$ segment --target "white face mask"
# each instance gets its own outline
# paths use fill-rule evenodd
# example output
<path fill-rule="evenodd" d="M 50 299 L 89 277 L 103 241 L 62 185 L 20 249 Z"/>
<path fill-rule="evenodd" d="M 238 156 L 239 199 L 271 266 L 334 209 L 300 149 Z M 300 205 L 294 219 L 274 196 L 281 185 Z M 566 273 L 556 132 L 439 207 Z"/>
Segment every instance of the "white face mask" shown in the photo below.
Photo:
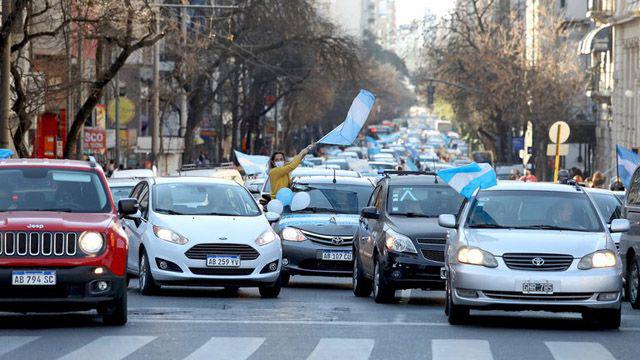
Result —
<path fill-rule="evenodd" d="M 281 167 L 285 165 L 285 162 L 283 161 L 276 161 L 275 164 L 276 167 Z"/>

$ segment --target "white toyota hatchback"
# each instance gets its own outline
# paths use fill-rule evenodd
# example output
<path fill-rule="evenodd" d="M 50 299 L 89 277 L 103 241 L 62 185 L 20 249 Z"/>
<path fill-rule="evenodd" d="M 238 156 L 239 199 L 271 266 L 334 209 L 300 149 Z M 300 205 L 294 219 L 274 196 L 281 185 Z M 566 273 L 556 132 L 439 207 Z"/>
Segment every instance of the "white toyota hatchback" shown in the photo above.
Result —
<path fill-rule="evenodd" d="M 222 286 L 228 289 L 236 289 L 240 287 L 258 287 L 262 297 L 277 297 L 280 291 L 279 277 L 282 255 L 280 239 L 271 227 L 269 221 L 277 221 L 279 216 L 271 213 L 264 214 L 250 193 L 242 186 L 230 180 L 188 177 L 147 178 L 134 188 L 131 195 L 139 201 L 141 215 L 140 219 L 126 220 L 125 229 L 129 237 L 128 272 L 139 277 L 139 289 L 142 294 L 153 294 L 163 285 L 174 286 Z"/>

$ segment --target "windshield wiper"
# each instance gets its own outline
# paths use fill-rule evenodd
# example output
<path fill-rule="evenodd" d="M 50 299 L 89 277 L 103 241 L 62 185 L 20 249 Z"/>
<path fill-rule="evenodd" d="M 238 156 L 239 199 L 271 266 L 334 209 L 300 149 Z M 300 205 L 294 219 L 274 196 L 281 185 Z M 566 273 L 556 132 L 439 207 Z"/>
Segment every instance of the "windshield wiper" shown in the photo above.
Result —
<path fill-rule="evenodd" d="M 475 225 L 470 225 L 467 227 L 472 228 L 491 228 L 502 229 L 511 228 L 513 227 L 504 226 L 497 224 L 473 224 Z"/>
<path fill-rule="evenodd" d="M 169 209 L 155 209 L 156 212 L 167 213 L 165 214 L 174 215 L 189 215 Z"/>
<path fill-rule="evenodd" d="M 545 224 L 534 224 L 536 225 L 521 226 L 515 227 L 518 229 L 535 229 L 552 230 L 556 230 L 577 231 L 581 231 L 583 232 L 588 230 L 581 229 L 577 229 L 575 228 L 558 226 Z"/>
<path fill-rule="evenodd" d="M 402 213 L 392 214 L 395 215 L 410 217 L 415 217 L 430 218 L 435 217 L 426 214 L 413 212 L 409 212 L 407 213 Z"/>

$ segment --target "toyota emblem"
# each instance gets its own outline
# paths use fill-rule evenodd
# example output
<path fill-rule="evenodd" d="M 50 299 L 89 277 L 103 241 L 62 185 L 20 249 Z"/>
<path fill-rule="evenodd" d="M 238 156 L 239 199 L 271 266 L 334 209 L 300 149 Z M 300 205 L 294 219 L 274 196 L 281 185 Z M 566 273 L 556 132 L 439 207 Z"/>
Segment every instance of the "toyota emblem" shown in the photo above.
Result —
<path fill-rule="evenodd" d="M 531 259 L 532 264 L 539 267 L 544 265 L 545 262 L 543 258 L 539 257 L 538 257 Z"/>
<path fill-rule="evenodd" d="M 342 245 L 344 241 L 345 240 L 341 237 L 333 237 L 332 240 L 331 240 L 334 245 Z"/>

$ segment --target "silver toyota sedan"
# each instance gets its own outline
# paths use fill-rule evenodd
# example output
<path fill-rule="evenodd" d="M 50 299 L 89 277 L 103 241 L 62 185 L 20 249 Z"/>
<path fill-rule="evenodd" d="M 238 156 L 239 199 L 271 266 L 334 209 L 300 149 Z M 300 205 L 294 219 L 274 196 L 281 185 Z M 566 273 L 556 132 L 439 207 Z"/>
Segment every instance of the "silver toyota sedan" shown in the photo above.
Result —
<path fill-rule="evenodd" d="M 446 313 L 451 324 L 464 323 L 468 318 L 470 309 L 489 310 L 527 310 L 581 312 L 584 319 L 605 328 L 619 328 L 621 312 L 622 270 L 621 261 L 611 237 L 611 233 L 628 231 L 630 223 L 624 219 L 615 219 L 609 226 L 605 223 L 589 195 L 579 186 L 554 184 L 508 182 L 478 192 L 465 205 L 457 218 L 451 214 L 439 216 L 439 224 L 450 229 L 446 261 L 447 292 Z"/>

